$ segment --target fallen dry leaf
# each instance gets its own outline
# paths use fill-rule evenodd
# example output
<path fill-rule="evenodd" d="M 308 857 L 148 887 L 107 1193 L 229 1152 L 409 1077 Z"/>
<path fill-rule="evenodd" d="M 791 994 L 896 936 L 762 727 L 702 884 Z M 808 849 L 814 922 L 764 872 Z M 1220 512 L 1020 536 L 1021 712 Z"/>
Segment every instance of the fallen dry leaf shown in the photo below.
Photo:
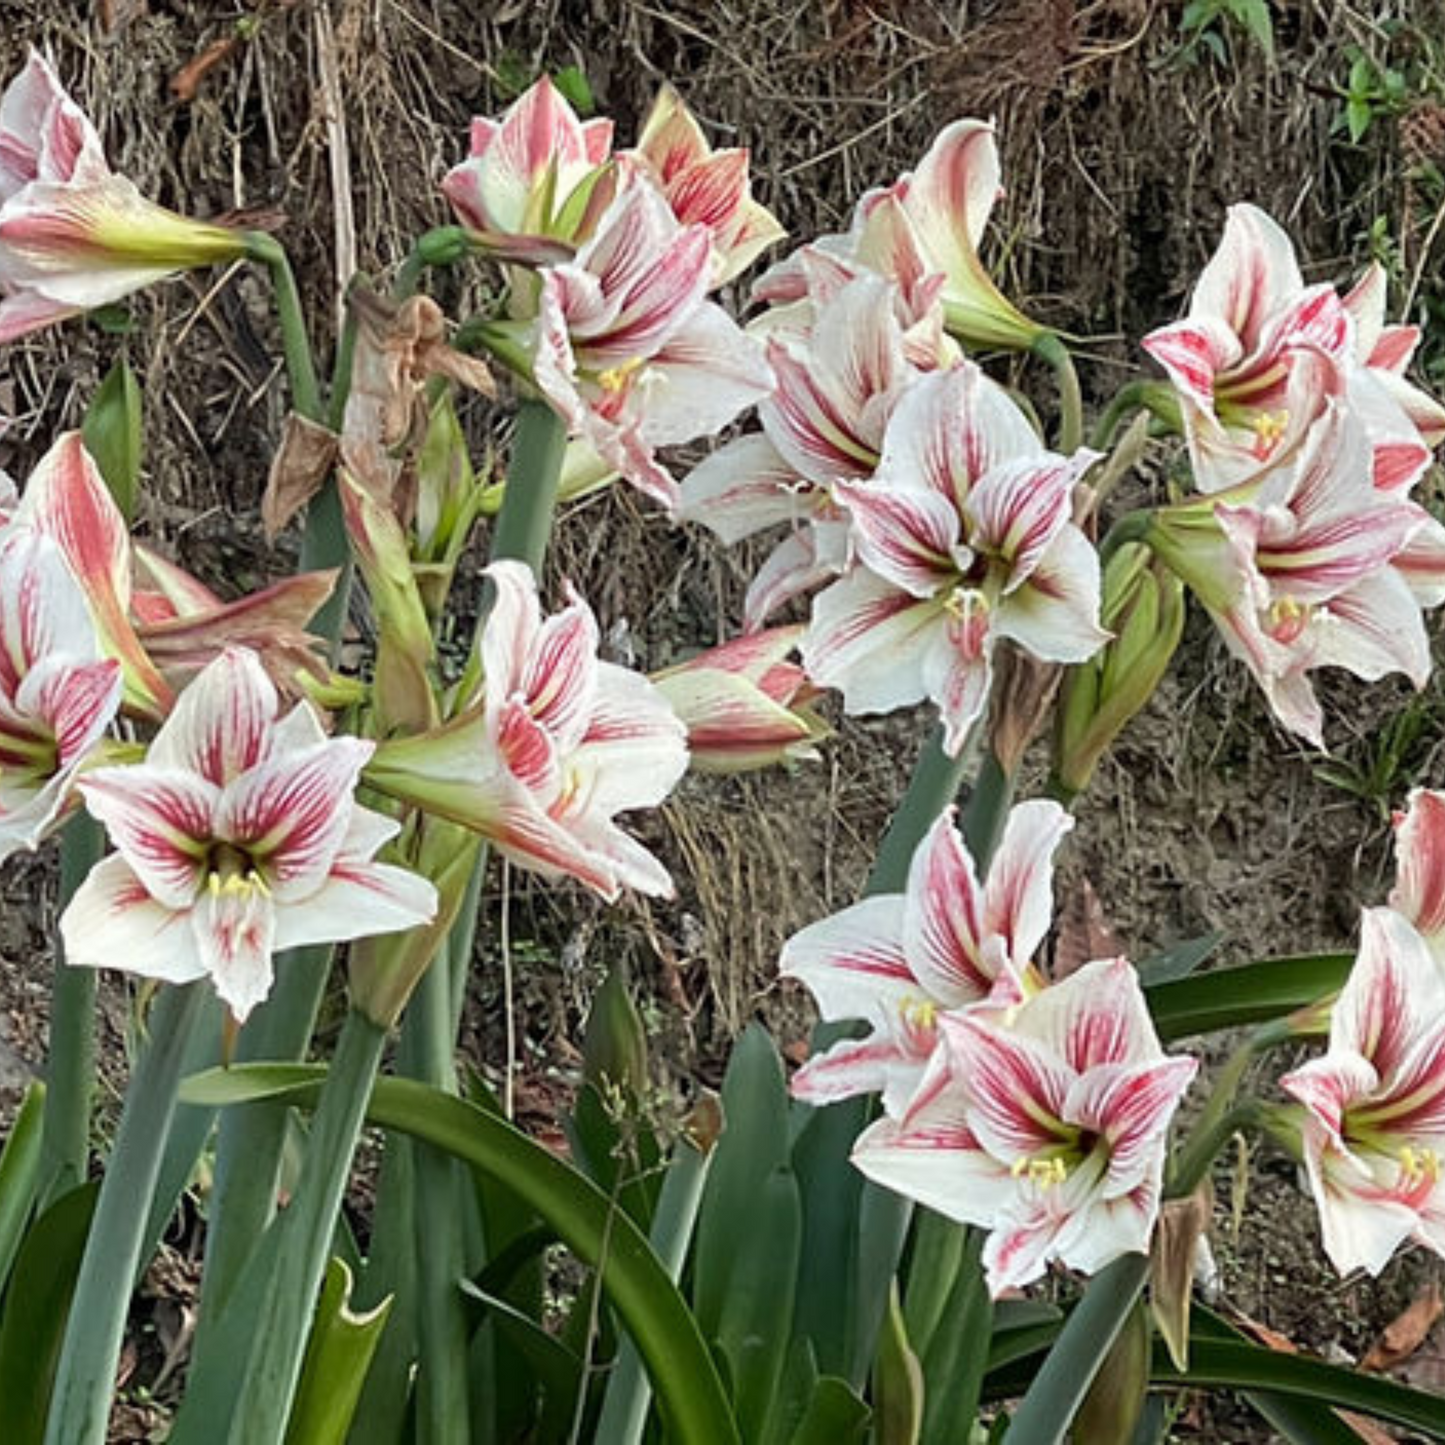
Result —
<path fill-rule="evenodd" d="M 177 100 L 184 104 L 193 101 L 202 83 L 210 72 L 229 57 L 241 44 L 240 35 L 234 34 L 215 40 L 172 76 L 168 87 Z"/>
<path fill-rule="evenodd" d="M 1438 1285 L 1430 1284 L 1416 1296 L 1409 1306 L 1386 1327 L 1361 1361 L 1362 1370 L 1388 1371 L 1415 1354 L 1425 1342 L 1435 1324 L 1445 1312 L 1445 1300 Z"/>
<path fill-rule="evenodd" d="M 1065 896 L 1060 915 L 1051 973 L 1055 981 L 1065 978 L 1090 961 L 1120 956 L 1125 949 L 1106 919 L 1102 904 L 1094 888 L 1087 878 L 1082 878 L 1075 889 Z"/>

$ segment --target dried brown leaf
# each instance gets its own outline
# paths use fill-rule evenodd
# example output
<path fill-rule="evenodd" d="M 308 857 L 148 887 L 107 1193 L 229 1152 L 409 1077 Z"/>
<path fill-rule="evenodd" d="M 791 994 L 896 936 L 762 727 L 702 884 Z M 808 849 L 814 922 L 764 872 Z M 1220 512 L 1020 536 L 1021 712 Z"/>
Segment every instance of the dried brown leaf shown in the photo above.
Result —
<path fill-rule="evenodd" d="M 326 427 L 293 413 L 287 417 L 281 442 L 272 463 L 262 501 L 261 514 L 267 541 L 272 542 L 292 517 L 316 495 L 334 464 L 338 450 L 338 437 Z"/>
<path fill-rule="evenodd" d="M 201 85 L 212 70 L 229 58 L 241 43 L 240 35 L 234 33 L 210 43 L 207 47 L 173 75 L 169 83 L 169 89 L 179 102 L 186 104 L 194 100 Z"/>
<path fill-rule="evenodd" d="M 1092 960 L 1116 957 L 1124 952 L 1121 942 L 1107 921 L 1099 896 L 1087 878 L 1081 878 L 1076 888 L 1065 896 L 1060 913 L 1052 971 L 1055 980 L 1064 979 Z"/>
<path fill-rule="evenodd" d="M 1432 1283 L 1420 1292 L 1406 1309 L 1387 1325 L 1361 1361 L 1361 1369 L 1380 1371 L 1390 1370 L 1415 1354 L 1425 1342 L 1436 1323 L 1445 1311 L 1445 1300 L 1438 1285 Z"/>

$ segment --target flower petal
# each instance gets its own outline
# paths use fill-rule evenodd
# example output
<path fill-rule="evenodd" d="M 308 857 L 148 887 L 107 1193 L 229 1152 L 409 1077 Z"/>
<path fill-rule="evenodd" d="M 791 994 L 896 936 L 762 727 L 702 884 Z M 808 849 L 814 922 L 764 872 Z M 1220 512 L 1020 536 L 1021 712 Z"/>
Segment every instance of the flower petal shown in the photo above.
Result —
<path fill-rule="evenodd" d="M 66 963 L 82 966 L 113 967 L 123 963 L 128 971 L 180 985 L 204 976 L 206 968 L 197 949 L 185 911 L 177 911 L 157 902 L 120 854 L 104 858 L 88 875 L 61 916 L 60 925 Z"/>

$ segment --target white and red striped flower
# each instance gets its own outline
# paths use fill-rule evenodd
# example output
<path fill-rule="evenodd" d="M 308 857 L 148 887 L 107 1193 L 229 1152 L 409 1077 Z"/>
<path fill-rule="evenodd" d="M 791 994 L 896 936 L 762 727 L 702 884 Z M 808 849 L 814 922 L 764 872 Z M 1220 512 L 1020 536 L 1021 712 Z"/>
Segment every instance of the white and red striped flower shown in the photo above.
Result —
<path fill-rule="evenodd" d="M 237 231 L 184 218 L 147 200 L 129 179 L 111 172 L 95 129 L 39 54 L 32 51 L 25 68 L 0 97 L 0 342 L 9 341 L 64 318 L 112 302 L 181 270 L 234 259 L 245 253 L 245 238 Z"/>
<path fill-rule="evenodd" d="M 435 915 L 436 895 L 431 883 L 403 869 L 374 861 L 375 852 L 399 831 L 399 823 L 354 802 L 354 786 L 375 744 L 353 737 L 328 738 L 308 703 L 278 718 L 279 696 L 254 653 L 230 648 L 203 670 L 182 694 L 140 765 L 94 769 L 78 783 L 88 810 L 104 824 L 117 851 L 93 869 L 60 920 L 67 961 L 82 966 L 119 967 L 177 984 L 208 976 L 238 1022 L 268 996 L 273 981 L 272 952 L 306 944 L 345 941 L 425 924 Z"/>
<path fill-rule="evenodd" d="M 724 773 L 751 770 L 818 757 L 815 745 L 830 729 L 807 705 L 818 693 L 801 667 L 786 660 L 802 635 L 802 625 L 769 629 L 744 636 L 705 651 L 650 678 L 687 729 L 690 766 L 699 771 Z"/>
<path fill-rule="evenodd" d="M 545 75 L 527 90 L 499 120 L 476 118 L 471 122 L 469 158 L 449 171 L 440 187 L 463 223 L 477 231 L 502 235 L 556 235 L 571 230 L 561 220 L 580 189 L 608 161 L 614 128 L 610 119 L 580 120 L 570 104 Z"/>
<path fill-rule="evenodd" d="M 869 482 L 840 482 L 833 490 L 850 515 L 858 566 L 816 597 L 802 656 L 811 676 L 822 685 L 840 688 L 849 712 L 884 712 L 929 698 L 940 707 L 948 752 L 956 754 L 987 700 L 993 647 L 999 638 L 1010 638 L 1035 657 L 1048 662 L 1082 662 L 1109 638 L 1099 625 L 1100 577 L 1097 554 L 1072 519 L 1074 486 L 1096 456 L 1083 450 L 1068 459 L 1046 451 L 1016 403 L 968 362 L 922 378 L 901 398 L 890 420 L 881 462 Z"/>
<path fill-rule="evenodd" d="M 63 812 L 75 774 L 103 737 L 119 706 L 122 680 L 117 663 L 102 658 L 96 633 L 79 589 L 54 541 L 29 528 L 11 525 L 0 531 L 0 859 L 19 848 L 34 848 Z"/>
<path fill-rule="evenodd" d="M 993 1295 L 1036 1280 L 1053 1260 L 1090 1275 L 1124 1253 L 1147 1251 L 1159 1206 L 1167 1128 L 1198 1067 L 1193 1058 L 1166 1056 L 1160 1047 L 1134 969 L 1125 959 L 1096 961 L 1031 998 L 1005 1019 L 986 1010 L 947 1015 L 942 1020 L 943 1043 L 903 1118 L 881 1120 L 859 1137 L 852 1160 L 870 1179 L 954 1219 L 990 1230 L 982 1259 Z"/>
<path fill-rule="evenodd" d="M 1231 207 L 1220 246 L 1196 282 L 1188 318 L 1150 333 L 1143 345 L 1165 369 L 1180 398 L 1196 484 L 1209 493 L 1236 485 L 1265 468 L 1318 415 L 1321 399 L 1290 384 L 1302 355 L 1321 350 L 1341 367 L 1347 403 L 1365 424 L 1371 445 L 1369 465 L 1376 488 L 1393 493 L 1406 493 L 1430 463 L 1430 448 L 1445 435 L 1445 410 L 1402 378 L 1419 333 L 1413 328 L 1384 326 L 1384 275 L 1377 267 L 1343 300 L 1329 283 L 1305 287 L 1289 236 L 1268 215 L 1250 204 Z"/>
<path fill-rule="evenodd" d="M 836 577 L 849 563 L 848 520 L 835 495 L 836 482 L 870 478 L 878 464 L 888 422 L 906 389 L 923 373 L 907 355 L 905 331 L 897 310 L 898 288 L 876 276 L 863 275 L 836 286 L 821 284 L 787 326 L 765 333 L 776 388 L 757 408 L 764 431 L 733 439 L 692 471 L 682 483 L 680 517 L 702 523 L 729 544 L 769 528 L 788 525 L 789 533 L 760 568 L 749 587 L 745 607 L 746 626 L 755 630 L 785 601 Z"/>
<path fill-rule="evenodd" d="M 128 707 L 159 720 L 171 708 L 176 690 L 227 646 L 240 645 L 254 649 L 277 680 L 288 687 L 299 670 L 325 675 L 303 627 L 329 596 L 335 581 L 335 572 L 300 574 L 228 603 L 192 577 L 132 542 L 127 525 L 79 432 L 69 432 L 54 443 L 31 474 L 12 521 L 46 534 L 58 545 L 83 594 L 104 651 L 122 664 Z M 138 592 L 133 586 L 136 567 L 143 571 L 146 587 Z"/>
<path fill-rule="evenodd" d="M 1445 793 L 1419 787 L 1411 792 L 1406 810 L 1394 816 L 1397 880 L 1388 900 L 1389 906 L 1406 918 L 1424 939 L 1439 963 L 1445 966 Z"/>
<path fill-rule="evenodd" d="M 597 658 L 598 627 L 589 606 L 574 593 L 565 609 L 544 620 L 531 570 L 517 562 L 501 562 L 486 569 L 496 595 L 481 635 L 482 691 L 454 719 L 436 730 L 381 743 L 366 777 L 383 792 L 479 832 L 507 857 L 548 877 L 572 876 L 610 900 L 625 886 L 656 895 L 670 895 L 672 883 L 662 864 L 613 821 L 617 813 L 659 805 L 687 768 L 686 729 L 647 678 Z"/>
<path fill-rule="evenodd" d="M 710 288 L 727 282 L 749 266 L 763 250 L 787 234 L 774 215 L 752 197 L 749 176 L 749 152 L 744 148 L 714 149 L 678 93 L 666 84 L 657 96 L 634 151 L 623 153 L 642 162 L 656 181 L 680 223 L 705 225 L 711 235 L 713 257 Z"/>
<path fill-rule="evenodd" d="M 583 439 L 616 472 L 670 509 L 678 503 L 678 484 L 656 455 L 657 449 L 718 431 L 769 391 L 773 380 L 760 346 L 706 296 L 712 262 L 712 237 L 706 225 L 679 225 L 665 199 L 642 174 L 630 171 L 621 177 L 621 189 L 572 263 L 542 268 L 532 361 L 535 384 L 569 426 L 570 435 Z"/>
<path fill-rule="evenodd" d="M 905 893 L 872 896 L 791 936 L 783 950 L 779 972 L 808 986 L 825 1021 L 863 1020 L 871 1026 L 865 1037 L 844 1039 L 806 1064 L 792 1078 L 794 1096 L 821 1105 L 863 1093 L 880 1092 L 885 1110 L 896 1118 L 904 1113 L 939 1042 L 940 1019 L 951 1013 L 981 1006 L 1007 1010 L 1044 985 L 1032 958 L 1048 931 L 1052 912 L 1053 853 L 1074 821 L 1057 803 L 1041 800 L 1019 804 L 1009 814 L 1001 844 L 982 884 L 950 809 L 937 820 L 914 854 Z"/>
<path fill-rule="evenodd" d="M 795 302 L 807 293 L 806 260 L 819 255 L 865 267 L 894 281 L 917 305 L 941 304 L 950 333 L 977 346 L 1025 349 L 1046 332 L 1003 296 L 978 257 L 982 236 L 1001 191 L 1001 167 L 992 123 L 962 119 L 941 130 L 916 170 L 886 187 L 868 192 L 857 205 L 849 233 L 824 237 L 779 263 L 761 278 L 753 294 L 772 305 Z"/>
<path fill-rule="evenodd" d="M 1292 383 L 1323 395 L 1321 416 L 1265 468 L 1231 488 L 1163 510 L 1156 518 L 1149 542 L 1172 569 L 1192 587 L 1212 614 L 1230 648 L 1252 669 L 1280 723 L 1322 747 L 1322 712 L 1307 673 L 1320 666 L 1340 666 L 1370 681 L 1398 670 L 1422 687 L 1430 674 L 1432 656 L 1420 609 L 1445 602 L 1445 527 L 1398 491 L 1380 488 L 1371 480 L 1371 441 L 1365 424 L 1344 394 L 1338 365 L 1322 352 L 1306 350 L 1296 359 Z"/>
<path fill-rule="evenodd" d="M 1341 1274 L 1360 1268 L 1377 1275 L 1401 1243 L 1411 1238 L 1445 1256 L 1445 974 L 1412 924 L 1389 908 L 1376 908 L 1364 912 L 1359 956 L 1332 1012 L 1327 1052 L 1281 1079 L 1282 1087 L 1304 1106 L 1303 1155 L 1322 1223 L 1325 1251 Z"/>

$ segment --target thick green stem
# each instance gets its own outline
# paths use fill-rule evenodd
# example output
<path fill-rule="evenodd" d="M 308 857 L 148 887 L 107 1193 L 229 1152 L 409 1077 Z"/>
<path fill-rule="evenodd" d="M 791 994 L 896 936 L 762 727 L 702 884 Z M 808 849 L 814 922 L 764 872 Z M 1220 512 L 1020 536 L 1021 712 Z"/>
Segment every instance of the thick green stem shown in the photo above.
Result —
<path fill-rule="evenodd" d="M 566 447 L 566 431 L 563 422 L 547 404 L 535 399 L 524 399 L 520 404 L 505 497 L 493 536 L 492 560 L 519 560 L 527 563 L 534 572 L 540 572 L 551 531 L 557 488 Z"/>
<path fill-rule="evenodd" d="M 201 1331 L 218 1318 L 257 1241 L 274 1216 L 282 1154 L 290 1123 L 289 1111 L 254 1103 L 225 1111 L 219 1130 L 202 1289 Z M 272 995 L 240 1034 L 237 1051 L 238 1062 L 300 1060 L 310 1040 L 332 960 L 331 945 L 318 945 L 289 952 L 278 959 L 276 983 Z"/>
<path fill-rule="evenodd" d="M 1109 449 L 1120 426 L 1130 414 L 1146 405 L 1146 382 L 1134 381 L 1123 386 L 1111 400 L 1100 417 L 1090 438 L 1090 446 L 1101 452 Z"/>
<path fill-rule="evenodd" d="M 130 1083 L 123 1115 L 104 1179 L 74 1295 L 55 1383 L 45 1445 L 105 1445 L 116 1367 L 147 1219 L 147 1204 L 154 1191 L 176 1102 L 176 1093 L 194 1019 L 203 999 L 199 984 L 179 988 L 164 987 L 150 1019 L 150 1037 Z"/>
<path fill-rule="evenodd" d="M 421 1445 L 464 1445 L 467 1437 L 468 1362 L 465 1317 L 456 1283 L 464 1268 L 461 1237 L 455 1227 L 460 1176 L 454 1162 L 424 1145 L 415 1145 L 408 1185 L 415 1189 L 417 1320 L 420 1367 L 417 1378 L 417 1438 Z M 399 1063 L 401 1073 L 455 1093 L 455 1041 L 473 949 L 477 905 L 486 852 L 478 855 L 463 903 L 444 950 L 433 960 L 406 1011 Z M 562 422 L 545 404 L 530 399 L 521 404 L 507 489 L 491 547 L 493 560 L 519 560 L 540 573 L 551 531 L 566 436 Z"/>
<path fill-rule="evenodd" d="M 87 1178 L 91 1111 L 95 1074 L 95 1007 L 97 975 L 93 968 L 68 966 L 57 934 L 55 974 L 52 996 L 42 1137 L 40 1207 L 81 1184 Z M 71 819 L 61 841 L 60 908 L 64 908 L 104 851 L 104 829 L 86 812 Z"/>
<path fill-rule="evenodd" d="M 297 413 L 315 422 L 322 422 L 325 418 L 306 321 L 294 275 L 286 251 L 273 236 L 253 231 L 247 235 L 247 252 L 251 259 L 267 266 L 271 277 L 286 367 L 291 386 L 293 407 Z"/>
<path fill-rule="evenodd" d="M 943 747 L 943 733 L 940 727 L 927 739 L 916 763 L 906 791 L 888 826 L 865 888 L 867 894 L 901 892 L 905 885 L 913 853 L 939 815 L 955 798 L 973 760 L 973 738 L 969 740 L 955 756 L 948 756 Z"/>
<path fill-rule="evenodd" d="M 381 1059 L 387 1032 L 359 1011 L 347 1016 L 313 1121 L 302 1172 L 294 1198 L 275 1226 L 280 1232 L 272 1272 L 261 1297 L 261 1306 L 249 1333 L 250 1349 L 237 1374 L 236 1408 L 229 1423 L 226 1445 L 279 1445 L 284 1438 L 315 1302 L 331 1250 L 336 1224 L 367 1102 Z"/>
<path fill-rule="evenodd" d="M 1060 414 L 1059 423 L 1059 451 L 1066 455 L 1072 455 L 1083 444 L 1084 434 L 1082 394 L 1078 376 L 1068 349 L 1060 337 L 1053 333 L 1045 333 L 1033 343 L 1032 351 L 1053 369 L 1058 389 Z"/>
<path fill-rule="evenodd" d="M 1208 1110 L 1176 1152 L 1171 1162 L 1165 1193 L 1167 1198 L 1183 1198 L 1193 1193 L 1203 1181 L 1217 1156 L 1237 1133 L 1258 1129 L 1264 1121 L 1264 1111 L 1258 1101 L 1249 1100 L 1216 1113 Z"/>
<path fill-rule="evenodd" d="M 466 1445 L 468 1438 L 468 1329 L 458 1282 L 465 1270 L 459 1208 L 463 1178 L 453 1160 L 436 1149 L 391 1136 L 391 1145 L 412 1150 L 411 1184 L 414 1190 L 419 1365 L 416 1390 L 416 1445 Z M 456 1029 L 452 1017 L 451 939 L 423 976 L 406 1010 L 400 1072 L 450 1093 L 457 1092 L 454 1059 Z M 460 917 L 454 932 L 470 932 Z"/>

